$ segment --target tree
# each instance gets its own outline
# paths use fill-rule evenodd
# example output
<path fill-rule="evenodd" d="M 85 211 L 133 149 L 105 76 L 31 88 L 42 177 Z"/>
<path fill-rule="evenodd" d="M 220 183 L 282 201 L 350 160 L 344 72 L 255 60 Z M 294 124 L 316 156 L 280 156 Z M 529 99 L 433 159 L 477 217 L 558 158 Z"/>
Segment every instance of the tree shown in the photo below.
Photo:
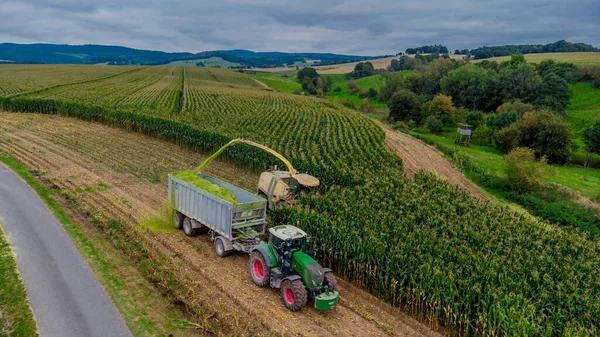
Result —
<path fill-rule="evenodd" d="M 389 109 L 389 118 L 393 120 L 401 120 L 410 121 L 408 120 L 420 121 L 420 112 L 418 99 L 417 95 L 410 91 L 406 89 L 400 89 L 395 93 L 393 94 L 389 101 L 387 105 Z"/>
<path fill-rule="evenodd" d="M 475 55 L 474 58 L 477 59 L 482 59 L 489 58 L 493 57 L 493 55 L 489 48 L 483 48 L 479 50 L 478 50 Z"/>
<path fill-rule="evenodd" d="M 567 105 L 568 105 L 571 97 L 571 93 L 568 88 L 568 85 L 565 79 L 554 73 L 550 72 L 544 75 L 537 91 L 538 92 L 538 96 L 535 102 L 537 108 L 548 108 L 556 112 L 563 114 Z"/>
<path fill-rule="evenodd" d="M 360 62 L 355 65 L 354 71 L 350 73 L 350 77 L 354 78 L 355 79 L 359 79 L 365 77 L 374 75 L 376 72 L 371 62 Z"/>
<path fill-rule="evenodd" d="M 399 60 L 395 59 L 392 59 L 390 65 L 390 71 L 397 71 L 401 70 L 400 64 Z"/>
<path fill-rule="evenodd" d="M 466 119 L 466 124 L 472 125 L 473 129 L 477 129 L 478 126 L 483 124 L 485 120 L 485 116 L 483 112 L 481 111 L 472 111 L 467 114 Z"/>
<path fill-rule="evenodd" d="M 505 156 L 505 174 L 508 183 L 513 190 L 518 193 L 525 193 L 533 191 L 538 187 L 544 174 L 546 162 L 545 156 L 539 159 L 541 160 L 537 161 L 533 149 L 520 147 L 513 150 Z"/>
<path fill-rule="evenodd" d="M 509 126 L 499 131 L 495 137 L 498 147 L 506 153 L 517 147 L 526 147 L 534 149 L 536 156 L 540 157 L 546 156 L 551 163 L 562 164 L 566 162 L 572 151 L 572 139 L 570 126 L 564 118 L 549 111 L 536 111 L 538 112 L 528 113 L 521 119 Z"/>
<path fill-rule="evenodd" d="M 452 97 L 456 106 L 462 106 L 474 110 L 480 109 L 487 110 L 494 110 L 501 102 L 498 91 L 498 75 L 495 71 L 482 68 L 471 64 L 467 64 L 449 72 L 440 82 L 441 92 Z"/>
<path fill-rule="evenodd" d="M 347 86 L 349 89 L 351 95 L 355 94 L 355 93 L 360 91 L 360 88 L 356 82 L 357 81 L 352 80 L 348 80 L 350 81 L 347 81 Z"/>
<path fill-rule="evenodd" d="M 373 98 L 377 97 L 378 93 L 377 92 L 374 88 L 369 88 L 368 92 L 368 96 L 369 98 Z"/>
<path fill-rule="evenodd" d="M 313 95 L 317 94 L 317 88 L 320 78 L 320 76 L 314 68 L 306 67 L 301 70 L 297 73 L 297 78 L 301 81 L 302 87 L 305 93 Z M 322 86 L 322 81 L 321 84 Z"/>
<path fill-rule="evenodd" d="M 315 79 L 319 77 L 320 76 L 314 68 L 308 67 L 304 67 L 303 69 L 298 72 L 297 77 L 300 81 L 307 77 L 311 79 Z"/>
<path fill-rule="evenodd" d="M 496 110 L 496 112 L 500 114 L 504 112 L 515 112 L 521 117 L 526 113 L 535 111 L 535 107 L 534 106 L 530 104 L 524 103 L 518 100 L 516 100 L 512 102 L 506 102 L 499 106 Z"/>
<path fill-rule="evenodd" d="M 378 97 L 380 101 L 387 102 L 391 97 L 399 88 L 403 86 L 404 80 L 404 76 L 400 73 L 385 73 L 381 75 L 384 80 L 384 83 L 380 90 Z"/>
<path fill-rule="evenodd" d="M 500 130 L 511 125 L 517 121 L 518 121 L 520 117 L 518 113 L 514 111 L 508 110 L 510 111 L 504 111 L 500 113 L 499 113 L 494 122 L 495 127 L 499 130 Z"/>
<path fill-rule="evenodd" d="M 424 119 L 424 125 L 426 125 L 429 130 L 434 133 L 438 133 L 442 131 L 443 129 L 443 124 L 441 120 L 439 119 L 434 115 L 431 115 Z"/>
<path fill-rule="evenodd" d="M 520 61 L 518 57 L 523 55 L 513 55 L 514 59 L 511 59 L 510 63 L 506 66 L 502 66 L 499 75 L 499 88 L 503 101 L 508 101 L 521 100 L 530 103 L 534 103 L 538 96 L 538 90 L 541 83 L 541 79 L 534 67 L 526 63 Z"/>
<path fill-rule="evenodd" d="M 586 151 L 593 153 L 600 154 L 600 119 L 598 119 L 593 126 L 588 127 L 583 130 L 583 135 L 585 147 Z"/>
<path fill-rule="evenodd" d="M 437 94 L 431 101 L 424 103 L 421 107 L 421 111 L 422 119 L 425 120 L 430 116 L 434 116 L 438 119 L 442 121 L 446 125 L 452 125 L 455 121 L 455 117 L 456 109 L 453 104 L 452 97 L 440 94 Z"/>

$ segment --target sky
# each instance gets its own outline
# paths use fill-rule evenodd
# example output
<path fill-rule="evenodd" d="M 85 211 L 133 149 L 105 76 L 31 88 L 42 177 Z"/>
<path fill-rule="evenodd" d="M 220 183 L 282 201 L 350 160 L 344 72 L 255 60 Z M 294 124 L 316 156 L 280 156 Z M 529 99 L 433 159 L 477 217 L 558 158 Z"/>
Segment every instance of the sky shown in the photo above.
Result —
<path fill-rule="evenodd" d="M 112 0 L 100 1 L 78 0 L 0 0 L 0 42 L 117 45 L 135 48 L 167 51 L 196 52 L 223 49 L 245 49 L 257 51 L 326 52 L 360 55 L 375 55 L 394 54 L 410 47 L 432 44 L 444 44 L 451 50 L 505 44 L 544 44 L 563 39 L 572 42 L 585 42 L 600 48 L 600 0 L 424 0 L 407 2 L 395 0 L 301 0 L 294 1 L 274 0 L 259 1 L 243 0 L 162 0 Z"/>

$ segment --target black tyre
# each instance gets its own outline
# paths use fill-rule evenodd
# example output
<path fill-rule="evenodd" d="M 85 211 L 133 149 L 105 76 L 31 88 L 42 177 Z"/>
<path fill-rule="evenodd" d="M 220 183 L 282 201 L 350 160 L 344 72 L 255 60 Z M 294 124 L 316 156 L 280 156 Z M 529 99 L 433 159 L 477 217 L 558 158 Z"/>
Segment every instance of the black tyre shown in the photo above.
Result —
<path fill-rule="evenodd" d="M 216 252 L 219 257 L 226 257 L 230 255 L 232 251 L 230 250 L 226 250 L 225 247 L 224 243 L 222 238 L 216 238 L 214 242 Z"/>
<path fill-rule="evenodd" d="M 297 311 L 306 305 L 308 299 L 308 295 L 305 287 L 301 280 L 296 280 L 292 281 L 286 280 L 282 282 L 281 293 L 284 303 L 289 310 L 293 311 Z"/>
<path fill-rule="evenodd" d="M 174 211 L 174 225 L 176 229 L 181 229 L 183 226 L 183 221 L 187 217 L 178 211 Z"/>
<path fill-rule="evenodd" d="M 336 279 L 332 272 L 326 272 L 325 275 L 324 285 L 327 285 L 329 290 L 332 291 L 339 291 L 339 287 Z"/>
<path fill-rule="evenodd" d="M 186 217 L 183 222 L 183 230 L 186 236 L 192 237 L 197 235 L 199 231 L 200 230 L 192 228 L 192 221 L 190 218 Z"/>
<path fill-rule="evenodd" d="M 262 287 L 266 287 L 270 285 L 271 271 L 266 262 L 261 252 L 259 251 L 255 251 L 251 253 L 249 260 L 249 270 L 253 281 L 257 286 Z"/>

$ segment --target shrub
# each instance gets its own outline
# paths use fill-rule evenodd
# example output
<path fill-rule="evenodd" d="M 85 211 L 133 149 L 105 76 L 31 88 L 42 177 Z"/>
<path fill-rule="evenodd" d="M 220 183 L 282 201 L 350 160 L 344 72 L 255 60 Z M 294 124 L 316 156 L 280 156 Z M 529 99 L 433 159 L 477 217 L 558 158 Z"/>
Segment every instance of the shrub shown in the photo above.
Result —
<path fill-rule="evenodd" d="M 577 71 L 576 76 L 577 81 L 582 82 L 589 81 L 593 81 L 599 78 L 600 78 L 600 67 L 596 66 L 587 66 L 583 67 Z"/>
<path fill-rule="evenodd" d="M 484 123 L 484 113 L 480 111 L 472 111 L 467 114 L 466 119 L 466 124 L 472 125 L 474 130 L 475 129 L 480 125 Z"/>
<path fill-rule="evenodd" d="M 505 173 L 507 182 L 513 191 L 520 193 L 525 193 L 533 191 L 539 187 L 540 181 L 543 174 L 543 168 L 546 163 L 545 157 L 543 157 L 538 161 L 536 161 L 534 150 L 529 148 L 516 148 L 505 156 Z"/>
<path fill-rule="evenodd" d="M 347 87 L 349 88 L 350 94 L 354 95 L 356 93 L 360 91 L 360 88 L 356 82 L 357 81 L 352 80 L 348 80 L 350 81 L 347 81 Z"/>
<path fill-rule="evenodd" d="M 500 113 L 499 113 L 494 122 L 495 127 L 499 130 L 511 125 L 516 122 L 520 118 L 518 113 L 514 111 L 504 111 Z"/>
<path fill-rule="evenodd" d="M 431 101 L 424 103 L 421 107 L 421 115 L 424 120 L 430 116 L 434 116 L 444 122 L 444 125 L 452 125 L 454 121 L 456 110 L 452 102 L 452 97 L 438 94 Z"/>
<path fill-rule="evenodd" d="M 342 90 L 340 86 L 336 86 L 333 91 L 337 93 L 341 92 Z"/>
<path fill-rule="evenodd" d="M 572 139 L 570 125 L 560 116 L 548 111 L 540 111 L 533 113 L 527 113 L 524 118 L 505 128 L 498 132 L 495 136 L 498 148 L 505 152 L 508 152 L 517 147 L 526 147 L 534 149 L 537 157 L 546 156 L 550 162 L 562 164 L 566 162 L 572 151 Z"/>
<path fill-rule="evenodd" d="M 599 89 L 600 89 L 600 78 L 596 79 L 593 83 L 593 87 Z"/>
<path fill-rule="evenodd" d="M 494 132 L 485 124 L 481 124 L 473 131 L 472 136 L 472 142 L 477 145 L 489 145 L 491 144 L 490 137 L 491 139 L 490 134 Z"/>
<path fill-rule="evenodd" d="M 455 116 L 455 122 L 460 123 L 465 123 L 467 114 L 469 113 L 468 109 L 464 107 L 459 107 L 456 109 Z"/>
<path fill-rule="evenodd" d="M 361 98 L 368 98 L 369 96 L 369 92 L 366 90 L 360 90 L 358 96 Z"/>
<path fill-rule="evenodd" d="M 425 119 L 424 123 L 430 131 L 434 133 L 438 133 L 442 131 L 443 129 L 443 125 L 442 121 L 435 116 L 434 115 L 430 115 Z"/>
<path fill-rule="evenodd" d="M 533 105 L 521 102 L 520 100 L 515 100 L 517 101 L 503 103 L 503 104 L 499 106 L 496 110 L 497 113 L 500 114 L 504 112 L 515 112 L 521 117 L 526 113 L 535 111 L 535 107 Z"/>
<path fill-rule="evenodd" d="M 397 120 L 414 120 L 418 122 L 420 119 L 420 113 L 419 108 L 418 99 L 417 95 L 410 91 L 406 89 L 401 89 L 394 93 L 387 105 L 389 109 L 389 115 L 390 119 Z"/>
<path fill-rule="evenodd" d="M 347 98 L 343 99 L 340 103 L 346 107 L 353 109 L 356 109 L 356 107 L 352 101 L 351 101 Z"/>
<path fill-rule="evenodd" d="M 300 95 L 301 93 L 301 91 L 297 89 L 296 88 L 293 92 L 294 95 Z"/>
<path fill-rule="evenodd" d="M 593 126 L 588 127 L 583 130 L 583 135 L 585 146 L 586 151 L 593 153 L 600 154 L 600 119 L 598 119 Z"/>
<path fill-rule="evenodd" d="M 368 96 L 369 98 L 373 98 L 377 97 L 378 93 L 374 88 L 369 88 L 368 92 Z"/>

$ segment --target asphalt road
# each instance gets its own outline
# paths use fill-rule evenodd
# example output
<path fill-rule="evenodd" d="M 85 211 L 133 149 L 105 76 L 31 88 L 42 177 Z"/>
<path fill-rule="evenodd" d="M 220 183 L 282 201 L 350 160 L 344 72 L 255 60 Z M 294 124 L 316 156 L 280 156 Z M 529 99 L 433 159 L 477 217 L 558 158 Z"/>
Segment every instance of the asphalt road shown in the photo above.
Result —
<path fill-rule="evenodd" d="M 16 255 L 18 267 L 25 285 L 38 326 L 41 337 L 93 337 L 107 336 L 111 337 L 132 336 L 129 330 L 110 299 L 62 227 L 33 191 L 10 171 L 0 163 L 0 221 Z"/>

